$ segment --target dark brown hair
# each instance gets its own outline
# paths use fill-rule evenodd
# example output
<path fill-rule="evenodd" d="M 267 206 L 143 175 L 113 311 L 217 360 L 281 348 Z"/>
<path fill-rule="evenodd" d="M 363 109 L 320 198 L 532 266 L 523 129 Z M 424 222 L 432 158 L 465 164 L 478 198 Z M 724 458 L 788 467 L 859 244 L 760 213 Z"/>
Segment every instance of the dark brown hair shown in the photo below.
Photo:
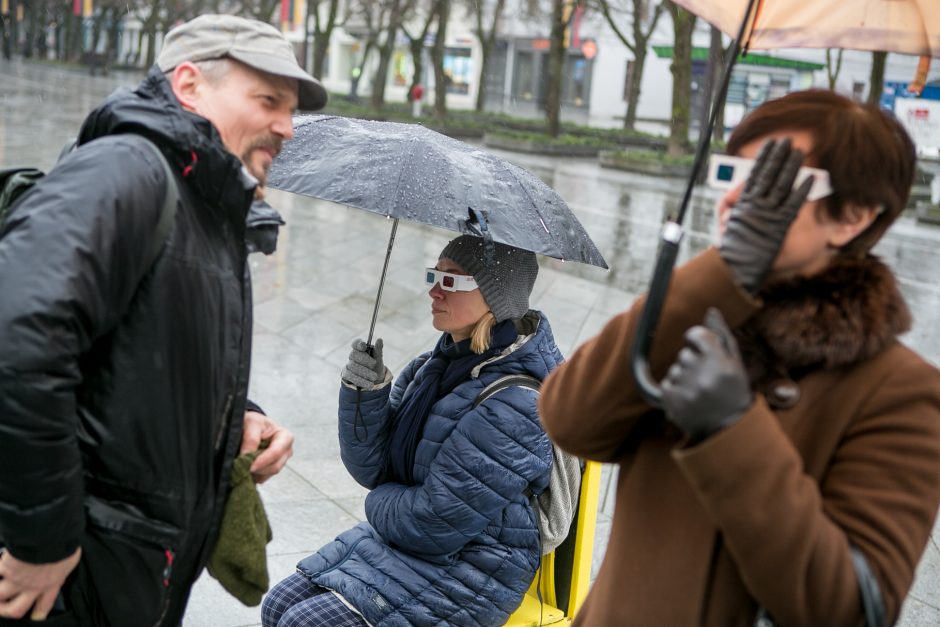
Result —
<path fill-rule="evenodd" d="M 814 89 L 792 93 L 761 105 L 742 120 L 733 131 L 727 143 L 727 154 L 735 154 L 745 145 L 768 135 L 785 131 L 805 131 L 813 137 L 813 149 L 806 159 L 807 164 L 829 171 L 834 193 L 824 200 L 823 208 L 831 219 L 842 220 L 847 218 L 847 205 L 882 208 L 873 223 L 864 231 L 843 247 L 842 252 L 857 255 L 864 254 L 875 244 L 906 206 L 915 174 L 916 154 L 914 144 L 900 123 L 889 113 L 875 106 L 865 105 L 827 90 Z"/>

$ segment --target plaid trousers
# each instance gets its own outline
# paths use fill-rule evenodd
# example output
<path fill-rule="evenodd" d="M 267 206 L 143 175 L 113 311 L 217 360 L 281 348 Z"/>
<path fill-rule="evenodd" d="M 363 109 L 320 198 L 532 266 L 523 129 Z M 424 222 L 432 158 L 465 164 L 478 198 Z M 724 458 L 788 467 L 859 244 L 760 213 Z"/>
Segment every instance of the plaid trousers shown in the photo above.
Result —
<path fill-rule="evenodd" d="M 364 627 L 368 624 L 329 590 L 311 584 L 306 577 L 296 572 L 273 587 L 265 597 L 262 606 L 262 627 L 308 627 L 317 626 L 340 627 Z"/>

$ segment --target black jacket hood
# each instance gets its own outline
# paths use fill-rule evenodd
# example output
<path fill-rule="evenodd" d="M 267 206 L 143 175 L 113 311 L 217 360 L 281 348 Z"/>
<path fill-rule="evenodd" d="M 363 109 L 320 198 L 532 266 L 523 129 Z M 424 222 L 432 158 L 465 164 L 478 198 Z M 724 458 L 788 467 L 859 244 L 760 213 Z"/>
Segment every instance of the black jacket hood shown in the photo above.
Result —
<path fill-rule="evenodd" d="M 130 133 L 142 135 L 160 146 L 173 168 L 181 172 L 196 193 L 214 207 L 237 208 L 243 217 L 246 209 L 245 192 L 255 188 L 258 182 L 244 167 L 239 159 L 226 149 L 219 133 L 212 123 L 205 118 L 182 108 L 162 72 L 154 65 L 145 78 L 135 89 L 119 88 L 100 105 L 88 115 L 79 132 L 78 146 L 103 136 Z"/>

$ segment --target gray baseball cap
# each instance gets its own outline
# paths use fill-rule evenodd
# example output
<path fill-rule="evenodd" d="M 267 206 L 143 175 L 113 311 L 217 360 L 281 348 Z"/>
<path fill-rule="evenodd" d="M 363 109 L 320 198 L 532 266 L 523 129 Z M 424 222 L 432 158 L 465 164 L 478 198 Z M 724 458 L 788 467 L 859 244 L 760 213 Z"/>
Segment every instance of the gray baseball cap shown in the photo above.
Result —
<path fill-rule="evenodd" d="M 298 63 L 291 45 L 279 31 L 269 24 L 232 15 L 206 14 L 193 19 L 170 30 L 165 37 L 157 63 L 162 72 L 169 72 L 183 62 L 194 62 L 229 57 L 265 73 L 296 79 L 299 86 L 298 109 L 312 111 L 320 109 L 327 103 L 328 95 L 322 84 L 302 69 Z"/>

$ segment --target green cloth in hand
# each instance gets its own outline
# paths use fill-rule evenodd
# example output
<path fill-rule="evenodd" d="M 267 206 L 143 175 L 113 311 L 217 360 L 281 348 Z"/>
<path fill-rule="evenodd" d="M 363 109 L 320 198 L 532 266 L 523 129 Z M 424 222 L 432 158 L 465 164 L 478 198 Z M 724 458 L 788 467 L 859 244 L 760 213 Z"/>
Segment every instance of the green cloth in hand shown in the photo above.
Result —
<path fill-rule="evenodd" d="M 261 450 L 239 456 L 233 463 L 228 498 L 225 506 L 218 539 L 208 564 L 208 572 L 221 583 L 224 589 L 247 606 L 258 606 L 269 586 L 265 546 L 272 538 L 272 532 L 259 493 L 250 473 L 250 467 Z"/>

